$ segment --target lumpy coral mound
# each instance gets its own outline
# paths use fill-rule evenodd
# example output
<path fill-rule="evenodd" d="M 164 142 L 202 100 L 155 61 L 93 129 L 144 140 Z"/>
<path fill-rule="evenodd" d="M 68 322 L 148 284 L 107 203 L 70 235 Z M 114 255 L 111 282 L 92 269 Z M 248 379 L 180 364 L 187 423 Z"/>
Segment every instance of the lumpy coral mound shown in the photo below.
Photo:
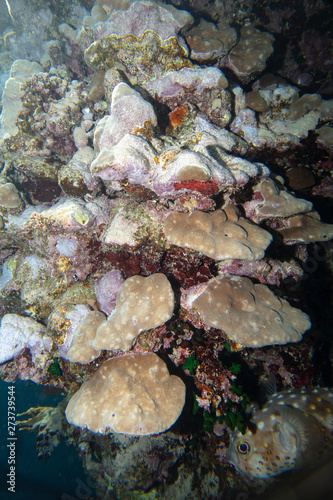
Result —
<path fill-rule="evenodd" d="M 254 260 L 264 258 L 265 250 L 272 240 L 271 234 L 245 219 L 239 216 L 235 207 L 229 205 L 223 210 L 218 210 L 211 212 L 194 211 L 190 214 L 180 213 L 172 213 L 166 218 L 164 226 L 164 231 L 167 241 L 172 244 L 183 247 L 194 249 L 216 260 L 235 259 Z"/>
<path fill-rule="evenodd" d="M 116 308 L 106 321 L 98 327 L 93 345 L 96 350 L 104 349 L 113 350 L 129 350 L 139 333 L 145 330 L 157 327 L 169 320 L 173 313 L 174 305 L 174 294 L 171 286 L 167 278 L 162 273 L 157 273 L 147 277 L 135 276 L 127 279 L 121 287 L 117 295 L 116 302 Z"/>
<path fill-rule="evenodd" d="M 112 431 L 118 433 L 134 435 L 145 435 L 156 434 L 166 431 L 177 420 L 181 413 L 185 402 L 185 385 L 179 377 L 170 374 L 164 362 L 155 353 L 146 353 L 144 354 L 133 354 L 110 359 L 101 366 L 88 381 L 84 382 L 80 389 L 71 399 L 66 410 L 66 417 L 68 422 L 80 427 L 89 429 L 93 432 L 105 434 Z"/>
<path fill-rule="evenodd" d="M 261 347 L 266 345 L 281 344 L 300 341 L 303 333 L 311 327 L 311 323 L 307 314 L 291 306 L 286 300 L 278 298 L 267 286 L 260 284 L 253 284 L 251 280 L 243 277 L 233 276 L 213 280 L 208 287 L 193 303 L 204 323 L 208 326 L 224 330 L 228 337 L 245 347 Z"/>

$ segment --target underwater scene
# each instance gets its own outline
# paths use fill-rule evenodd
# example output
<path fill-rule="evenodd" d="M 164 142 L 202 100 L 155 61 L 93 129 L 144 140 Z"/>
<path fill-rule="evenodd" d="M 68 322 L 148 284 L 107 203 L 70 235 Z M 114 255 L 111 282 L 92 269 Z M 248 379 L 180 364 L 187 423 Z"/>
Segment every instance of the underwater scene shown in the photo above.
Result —
<path fill-rule="evenodd" d="M 0 500 L 333 500 L 333 3 L 323 0 L 0 0 L 0 436 Z"/>

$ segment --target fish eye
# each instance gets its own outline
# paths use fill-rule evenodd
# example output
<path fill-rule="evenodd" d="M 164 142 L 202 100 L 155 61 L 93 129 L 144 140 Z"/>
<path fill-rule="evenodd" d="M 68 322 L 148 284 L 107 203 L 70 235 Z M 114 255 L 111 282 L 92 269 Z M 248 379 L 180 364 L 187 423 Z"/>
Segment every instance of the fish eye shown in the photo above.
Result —
<path fill-rule="evenodd" d="M 245 454 L 249 452 L 250 450 L 250 446 L 248 442 L 246 441 L 241 441 L 237 446 L 237 451 L 241 454 Z"/>

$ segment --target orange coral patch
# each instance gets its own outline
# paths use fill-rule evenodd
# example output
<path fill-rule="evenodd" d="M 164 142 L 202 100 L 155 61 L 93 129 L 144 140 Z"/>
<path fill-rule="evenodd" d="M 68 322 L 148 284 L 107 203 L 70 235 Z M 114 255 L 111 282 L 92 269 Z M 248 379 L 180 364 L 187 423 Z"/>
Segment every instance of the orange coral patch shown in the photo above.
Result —
<path fill-rule="evenodd" d="M 185 106 L 180 106 L 178 107 L 169 113 L 170 124 L 174 127 L 179 126 L 182 122 L 183 118 L 187 111 L 186 110 Z"/>

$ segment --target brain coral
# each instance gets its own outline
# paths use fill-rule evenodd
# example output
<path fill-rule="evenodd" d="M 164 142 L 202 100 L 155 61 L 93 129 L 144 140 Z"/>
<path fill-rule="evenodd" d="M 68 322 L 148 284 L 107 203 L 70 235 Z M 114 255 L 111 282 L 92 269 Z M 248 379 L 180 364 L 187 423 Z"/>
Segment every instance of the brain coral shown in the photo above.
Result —
<path fill-rule="evenodd" d="M 118 433 L 137 435 L 145 435 L 156 434 L 166 431 L 177 419 L 180 415 L 185 402 L 185 385 L 179 377 L 169 374 L 167 367 L 163 361 L 154 353 L 147 353 L 143 354 L 133 354 L 110 359 L 101 366 L 88 381 L 84 382 L 78 392 L 74 394 L 66 409 L 66 417 L 68 422 L 83 428 L 89 428 L 92 432 L 105 434 L 112 431 Z"/>
<path fill-rule="evenodd" d="M 172 316 L 174 307 L 174 294 L 170 284 L 164 274 L 156 273 L 147 277 L 135 276 L 127 279 L 121 287 L 117 295 L 116 302 L 116 308 L 106 321 L 99 326 L 96 333 L 96 337 L 93 345 L 95 349 L 122 350 L 129 350 L 137 336 L 144 330 L 150 329 L 159 326 L 168 320 Z"/>
<path fill-rule="evenodd" d="M 303 333 L 312 326 L 308 315 L 290 305 L 286 300 L 278 298 L 267 286 L 260 284 L 253 284 L 250 279 L 237 276 L 213 279 L 207 288 L 193 303 L 204 323 L 208 326 L 223 330 L 233 340 L 245 347 L 260 347 L 268 345 L 300 341 Z"/>
<path fill-rule="evenodd" d="M 207 212 L 195 211 L 189 214 L 181 213 L 172 213 L 166 219 L 164 225 L 164 231 L 167 241 L 172 244 L 196 250 L 216 260 L 234 259 L 255 260 L 264 257 L 265 250 L 272 240 L 272 236 L 266 231 L 251 223 L 239 216 L 235 207 L 229 204 L 224 210 L 218 210 L 208 213 Z"/>

